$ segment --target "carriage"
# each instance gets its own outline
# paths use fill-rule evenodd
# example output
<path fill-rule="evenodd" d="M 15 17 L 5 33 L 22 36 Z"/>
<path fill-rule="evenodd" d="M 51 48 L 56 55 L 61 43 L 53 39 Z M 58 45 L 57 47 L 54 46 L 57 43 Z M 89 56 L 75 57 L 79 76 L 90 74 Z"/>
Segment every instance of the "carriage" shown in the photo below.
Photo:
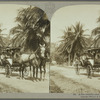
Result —
<path fill-rule="evenodd" d="M 9 76 L 10 76 L 13 70 L 14 72 L 17 68 L 19 72 L 19 76 L 23 78 L 25 77 L 23 76 L 28 76 L 29 72 L 29 70 L 26 69 L 29 68 L 30 68 L 30 78 L 31 76 L 32 78 L 31 74 L 31 68 L 32 66 L 32 70 L 33 78 L 31 79 L 35 80 L 33 79 L 37 80 L 38 78 L 38 68 L 40 71 L 40 79 L 41 81 L 43 75 L 43 81 L 45 79 L 46 67 L 45 69 L 46 65 L 47 60 L 46 62 L 47 59 L 46 56 L 48 57 L 47 54 L 48 56 L 48 51 L 47 53 L 45 45 L 41 45 L 35 50 L 37 51 L 33 51 L 29 53 L 21 53 L 20 51 L 20 47 L 16 48 L 7 48 L 4 50 L 7 57 L 4 59 L 4 62 L 6 62 L 5 67 L 6 70 L 5 71 L 6 75 Z M 43 74 L 42 73 L 43 71 Z"/>
<path fill-rule="evenodd" d="M 2 50 L 1 58 L 2 56 L 2 55 L 6 57 L 2 59 L 4 60 L 2 61 L 3 63 L 4 68 L 5 66 L 5 73 L 8 78 L 11 74 L 12 72 L 13 71 L 19 71 L 20 65 L 19 63 L 14 60 L 14 53 L 21 51 L 20 50 L 20 48 L 19 47 L 15 47 L 11 48 L 12 47 L 7 47 Z"/>
<path fill-rule="evenodd" d="M 76 72 L 76 74 L 79 74 L 80 69 L 86 69 L 88 77 L 90 77 L 94 75 L 94 72 L 100 72 L 100 48 L 90 48 L 88 49 L 87 49 L 85 53 L 81 56 L 80 55 L 80 60 L 79 58 L 78 61 L 76 68 L 75 66 Z M 83 57 L 85 57 L 85 59 L 81 59 Z M 82 63 L 83 63 L 83 64 L 82 65 Z"/>
<path fill-rule="evenodd" d="M 100 70 L 100 48 L 90 48 L 92 49 L 88 49 L 88 53 L 92 55 L 93 62 L 92 69 L 93 72 L 99 72 Z"/>

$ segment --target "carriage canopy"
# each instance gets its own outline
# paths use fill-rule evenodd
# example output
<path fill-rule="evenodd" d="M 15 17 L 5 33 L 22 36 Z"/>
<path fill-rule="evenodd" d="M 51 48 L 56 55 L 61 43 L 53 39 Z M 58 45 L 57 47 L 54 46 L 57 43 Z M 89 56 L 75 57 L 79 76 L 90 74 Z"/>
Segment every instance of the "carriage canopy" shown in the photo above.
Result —
<path fill-rule="evenodd" d="M 89 48 L 88 51 L 88 53 L 92 55 L 94 60 L 95 64 L 100 64 L 100 48 Z"/>

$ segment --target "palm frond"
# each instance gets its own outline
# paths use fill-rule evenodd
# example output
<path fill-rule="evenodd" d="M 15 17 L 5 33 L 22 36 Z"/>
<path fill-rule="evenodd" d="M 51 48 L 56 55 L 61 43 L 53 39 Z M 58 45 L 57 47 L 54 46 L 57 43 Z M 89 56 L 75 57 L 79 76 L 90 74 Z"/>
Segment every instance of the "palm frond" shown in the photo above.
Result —
<path fill-rule="evenodd" d="M 50 22 L 47 17 L 43 10 L 42 10 L 37 7 L 33 7 L 31 6 L 27 8 L 23 8 L 19 10 L 18 9 L 18 14 L 15 21 L 16 22 L 18 23 L 16 27 L 15 25 L 14 29 L 13 27 L 10 32 L 15 36 L 13 38 L 14 42 L 13 44 L 16 45 L 20 45 L 18 44 L 25 46 L 24 48 L 34 50 L 38 47 L 40 43 L 45 43 L 45 45 L 47 41 L 45 41 L 45 37 L 47 36 L 50 37 Z"/>

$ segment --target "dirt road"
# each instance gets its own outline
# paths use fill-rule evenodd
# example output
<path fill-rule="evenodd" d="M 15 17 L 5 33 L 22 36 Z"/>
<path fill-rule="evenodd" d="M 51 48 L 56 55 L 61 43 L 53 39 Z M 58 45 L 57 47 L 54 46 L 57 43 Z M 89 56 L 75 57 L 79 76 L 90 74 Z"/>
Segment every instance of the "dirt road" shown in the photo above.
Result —
<path fill-rule="evenodd" d="M 5 93 L 3 92 L 8 93 L 16 93 L 20 92 L 25 93 L 49 93 L 49 71 L 47 68 L 46 79 L 43 81 L 44 80 L 40 81 L 36 82 L 36 81 L 33 82 L 32 80 L 28 78 L 26 79 L 18 79 L 18 72 L 13 72 L 11 77 L 9 78 L 7 78 L 4 74 L 4 69 L 0 69 L 0 93 Z"/>
<path fill-rule="evenodd" d="M 92 79 L 87 78 L 86 71 L 87 70 L 81 70 L 80 73 L 81 73 L 80 75 L 76 75 L 75 70 L 73 67 L 69 68 L 71 67 L 67 67 L 65 68 L 60 66 L 54 65 L 56 66 L 51 66 L 50 69 L 50 76 L 51 84 L 50 84 L 51 86 L 50 91 L 53 92 L 58 92 L 63 93 L 61 92 L 66 93 L 100 93 L 100 75 L 99 73 L 95 73 L 95 77 L 92 77 Z M 54 88 L 52 87 L 56 87 L 56 91 Z"/>

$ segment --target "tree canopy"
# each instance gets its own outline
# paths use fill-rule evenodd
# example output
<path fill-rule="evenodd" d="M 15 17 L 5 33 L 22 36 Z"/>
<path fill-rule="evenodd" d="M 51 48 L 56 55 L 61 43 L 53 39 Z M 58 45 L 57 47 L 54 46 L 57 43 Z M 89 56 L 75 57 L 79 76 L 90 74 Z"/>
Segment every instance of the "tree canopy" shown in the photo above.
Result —
<path fill-rule="evenodd" d="M 49 44 L 48 40 L 47 42 L 47 37 L 49 40 L 50 32 L 50 23 L 44 11 L 36 7 L 33 7 L 31 6 L 27 8 L 23 8 L 19 10 L 18 9 L 18 14 L 15 21 L 16 23 L 17 21 L 17 25 L 10 30 L 10 34 L 13 35 L 12 44 L 12 46 L 20 46 L 24 48 L 24 50 L 33 50 L 35 51 L 39 45 L 40 44 Z"/>
<path fill-rule="evenodd" d="M 62 38 L 61 43 L 59 47 L 59 49 L 60 53 L 64 56 L 68 56 L 67 57 L 70 64 L 71 60 L 73 61 L 75 56 L 78 56 L 84 52 L 84 50 L 88 45 L 88 39 L 84 33 L 86 31 L 83 29 L 83 25 L 79 22 L 74 26 L 73 24 L 70 28 L 69 26 L 65 31 L 64 29 L 64 35 L 60 38 Z"/>
<path fill-rule="evenodd" d="M 93 38 L 93 42 L 92 47 L 96 48 L 100 48 L 100 26 L 98 25 L 97 27 L 92 30 L 92 34 L 91 35 Z M 100 15 L 97 19 L 97 23 L 100 23 Z"/>

